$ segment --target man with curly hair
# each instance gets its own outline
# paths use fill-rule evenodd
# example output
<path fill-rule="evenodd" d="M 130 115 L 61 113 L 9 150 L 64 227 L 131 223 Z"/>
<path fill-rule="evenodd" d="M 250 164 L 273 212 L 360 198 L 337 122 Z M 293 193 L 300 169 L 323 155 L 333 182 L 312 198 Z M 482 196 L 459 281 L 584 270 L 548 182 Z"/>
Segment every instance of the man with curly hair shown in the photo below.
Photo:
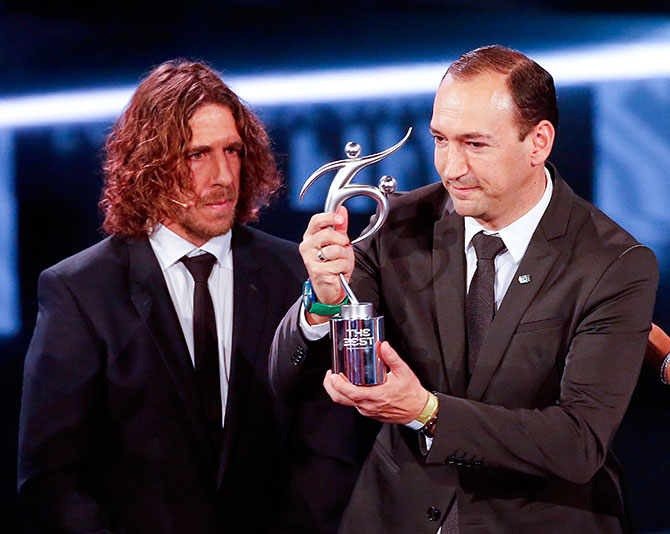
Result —
<path fill-rule="evenodd" d="M 107 139 L 104 189 L 101 202 L 107 239 L 41 273 L 39 284 L 39 315 L 26 360 L 21 416 L 18 485 L 22 498 L 53 532 L 187 533 L 267 532 L 292 523 L 285 488 L 288 411 L 274 407 L 267 377 L 267 354 L 274 330 L 305 277 L 297 246 L 246 226 L 280 187 L 280 178 L 264 127 L 210 68 L 200 63 L 176 60 L 159 65 L 144 79 Z M 354 475 L 346 474 L 350 489 Z"/>

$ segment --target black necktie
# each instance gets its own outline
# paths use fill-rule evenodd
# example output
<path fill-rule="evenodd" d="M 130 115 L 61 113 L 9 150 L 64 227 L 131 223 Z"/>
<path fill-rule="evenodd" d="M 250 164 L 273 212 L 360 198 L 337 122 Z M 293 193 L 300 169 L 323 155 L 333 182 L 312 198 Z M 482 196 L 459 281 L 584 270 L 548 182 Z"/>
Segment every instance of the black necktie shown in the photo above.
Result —
<path fill-rule="evenodd" d="M 468 349 L 468 372 L 472 374 L 479 352 L 495 313 L 495 297 L 494 292 L 495 270 L 494 259 L 505 247 L 504 242 L 498 237 L 479 232 L 472 239 L 477 257 L 477 267 L 471 282 L 466 299 L 466 322 Z"/>
<path fill-rule="evenodd" d="M 184 257 L 180 259 L 192 275 L 195 283 L 194 296 L 194 317 L 193 321 L 195 370 L 201 397 L 205 406 L 206 414 L 215 451 L 218 450 L 222 426 L 221 421 L 222 413 L 220 387 L 218 343 L 213 303 L 208 287 L 207 282 L 213 266 L 216 262 L 216 257 L 209 253 L 192 257 Z"/>

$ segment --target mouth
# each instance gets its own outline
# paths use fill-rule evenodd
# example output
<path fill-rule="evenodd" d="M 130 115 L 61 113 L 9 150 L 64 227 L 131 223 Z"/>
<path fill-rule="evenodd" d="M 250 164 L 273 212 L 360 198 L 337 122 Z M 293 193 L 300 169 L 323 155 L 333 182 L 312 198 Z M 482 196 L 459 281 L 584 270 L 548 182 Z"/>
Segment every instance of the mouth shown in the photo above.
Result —
<path fill-rule="evenodd" d="M 448 189 L 451 194 L 457 197 L 466 197 L 472 193 L 479 189 L 479 187 L 475 185 L 472 186 L 456 185 L 453 183 L 448 183 Z"/>
<path fill-rule="evenodd" d="M 207 209 L 210 209 L 217 212 L 227 211 L 230 210 L 233 205 L 233 199 L 217 199 L 219 200 L 205 202 L 203 206 Z"/>

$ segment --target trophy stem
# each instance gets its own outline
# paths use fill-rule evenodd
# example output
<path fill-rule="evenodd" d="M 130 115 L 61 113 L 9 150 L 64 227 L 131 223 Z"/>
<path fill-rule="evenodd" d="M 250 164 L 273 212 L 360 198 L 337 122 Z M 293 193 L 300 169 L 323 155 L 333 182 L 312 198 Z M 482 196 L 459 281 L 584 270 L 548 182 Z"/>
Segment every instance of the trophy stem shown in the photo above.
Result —
<path fill-rule="evenodd" d="M 340 273 L 339 276 L 341 283 L 342 287 L 344 290 L 349 300 L 350 304 L 356 305 L 360 304 L 356 297 L 353 291 L 349 285 L 343 273 Z"/>

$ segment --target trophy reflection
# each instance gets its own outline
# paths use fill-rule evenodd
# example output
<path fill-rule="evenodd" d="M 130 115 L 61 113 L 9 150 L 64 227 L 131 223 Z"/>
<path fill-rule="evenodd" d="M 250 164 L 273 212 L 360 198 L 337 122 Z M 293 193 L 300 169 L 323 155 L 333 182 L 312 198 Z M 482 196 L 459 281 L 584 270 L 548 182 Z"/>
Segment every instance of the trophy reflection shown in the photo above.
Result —
<path fill-rule="evenodd" d="M 330 318 L 330 331 L 332 347 L 332 372 L 343 373 L 352 384 L 359 386 L 371 386 L 383 383 L 386 378 L 386 369 L 377 352 L 378 343 L 384 339 L 384 327 L 383 316 L 374 316 L 372 304 L 358 301 L 344 275 L 340 273 L 339 278 L 350 303 L 341 306 L 340 316 Z M 397 186 L 396 180 L 390 176 L 382 176 L 377 187 L 350 183 L 356 174 L 364 168 L 385 158 L 403 146 L 411 134 L 410 127 L 405 136 L 395 145 L 379 153 L 361 157 L 361 146 L 351 141 L 344 146 L 347 159 L 328 163 L 316 170 L 307 180 L 301 189 L 299 200 L 301 201 L 306 190 L 322 175 L 333 170 L 338 170 L 329 189 L 324 208 L 324 212 L 334 212 L 347 200 L 356 196 L 367 196 L 374 199 L 378 204 L 377 217 L 374 224 L 351 243 L 354 244 L 376 233 L 384 223 L 388 214 L 388 203 L 387 196 L 394 192 Z"/>

